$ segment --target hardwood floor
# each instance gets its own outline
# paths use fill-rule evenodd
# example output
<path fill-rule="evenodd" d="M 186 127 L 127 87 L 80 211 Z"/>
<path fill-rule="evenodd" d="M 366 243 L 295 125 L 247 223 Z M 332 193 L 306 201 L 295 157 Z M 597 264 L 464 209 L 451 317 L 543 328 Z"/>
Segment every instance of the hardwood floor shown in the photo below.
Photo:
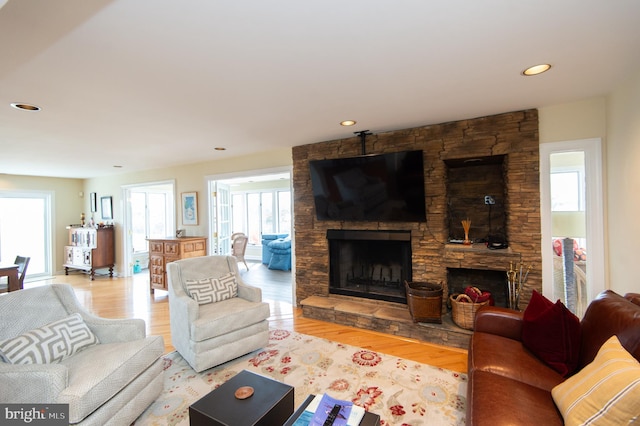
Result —
<path fill-rule="evenodd" d="M 249 271 L 240 263 L 239 269 L 244 281 L 261 288 L 263 292 L 263 300 L 269 303 L 271 308 L 270 327 L 285 329 L 332 340 L 460 372 L 467 372 L 467 351 L 456 348 L 437 345 L 407 338 L 354 328 L 302 317 L 302 310 L 292 305 L 291 273 L 284 271 L 272 271 L 260 263 L 249 263 Z M 164 337 L 166 352 L 172 351 L 169 321 L 168 292 L 156 290 L 152 295 L 149 290 L 149 273 L 145 271 L 128 278 L 112 278 L 96 275 L 95 281 L 90 281 L 88 275 L 75 272 L 68 276 L 60 275 L 48 280 L 25 283 L 25 288 L 54 283 L 68 283 L 72 285 L 81 303 L 89 310 L 100 316 L 108 318 L 139 318 L 145 320 L 148 334 L 160 335 Z"/>

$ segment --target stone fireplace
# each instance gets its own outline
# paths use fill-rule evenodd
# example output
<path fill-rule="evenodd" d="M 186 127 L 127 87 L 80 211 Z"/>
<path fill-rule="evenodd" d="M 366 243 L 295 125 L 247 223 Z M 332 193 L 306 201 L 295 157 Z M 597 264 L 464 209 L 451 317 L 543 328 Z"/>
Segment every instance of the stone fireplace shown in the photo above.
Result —
<path fill-rule="evenodd" d="M 362 299 L 330 289 L 334 271 L 330 266 L 332 248 L 327 231 L 394 232 L 408 236 L 411 270 L 401 273 L 415 281 L 442 283 L 444 291 L 443 304 L 450 293 L 460 290 L 467 282 L 483 288 L 495 283 L 497 294 L 504 285 L 509 262 L 531 264 L 533 268 L 521 296 L 520 307 L 525 308 L 533 290 L 542 291 L 540 214 L 538 116 L 537 110 L 526 110 L 467 120 L 374 134 L 366 138 L 366 152 L 372 154 L 414 150 L 422 150 L 424 156 L 425 202 L 427 217 L 425 222 L 345 221 L 316 219 L 309 167 L 309 160 L 359 156 L 362 152 L 361 140 L 356 137 L 299 146 L 292 148 L 296 252 L 296 304 L 301 307 L 306 299 L 319 297 L 328 308 L 337 300 L 346 303 Z M 363 264 L 359 267 L 369 270 L 368 274 L 383 284 L 377 288 L 387 290 L 384 283 L 394 281 L 399 270 L 393 268 L 388 272 L 381 270 L 382 262 L 375 261 L 376 265 Z M 370 321 L 350 320 L 349 325 L 364 326 L 385 332 L 401 333 L 390 321 Z M 454 242 L 463 235 L 460 219 L 471 219 L 470 238 L 475 242 L 470 247 Z M 490 235 L 503 236 L 509 247 L 499 250 L 489 250 L 484 243 Z M 406 311 L 407 306 L 403 300 L 378 298 L 371 302 Z M 494 204 L 485 203 L 485 196 L 490 196 Z M 351 247 L 343 250 L 359 251 Z M 447 316 L 446 306 L 442 315 Z"/>
<path fill-rule="evenodd" d="M 330 272 L 329 293 L 378 300 L 383 300 L 393 302 L 406 303 L 406 298 L 404 282 L 412 280 L 411 247 L 411 233 L 402 231 L 378 231 L 344 230 L 331 229 L 326 232 L 329 243 L 329 266 Z"/>

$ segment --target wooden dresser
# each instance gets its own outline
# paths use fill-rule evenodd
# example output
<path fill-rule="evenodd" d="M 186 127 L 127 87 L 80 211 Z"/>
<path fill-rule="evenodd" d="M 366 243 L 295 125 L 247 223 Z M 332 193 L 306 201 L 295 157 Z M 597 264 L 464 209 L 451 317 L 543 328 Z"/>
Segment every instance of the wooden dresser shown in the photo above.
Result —
<path fill-rule="evenodd" d="M 149 239 L 149 253 L 150 289 L 153 294 L 154 289 L 167 290 L 166 264 L 177 260 L 206 255 L 206 237 L 186 237 L 178 238 L 172 237 L 161 239 Z"/>

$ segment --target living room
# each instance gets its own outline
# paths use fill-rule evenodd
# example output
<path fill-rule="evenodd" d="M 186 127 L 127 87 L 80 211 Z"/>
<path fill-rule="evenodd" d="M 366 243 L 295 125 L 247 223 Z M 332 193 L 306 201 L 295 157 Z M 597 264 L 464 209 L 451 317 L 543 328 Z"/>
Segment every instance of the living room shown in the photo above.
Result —
<path fill-rule="evenodd" d="M 199 196 L 197 215 L 200 219 L 196 225 L 184 226 L 177 206 L 176 226 L 186 230 L 186 236 L 210 236 L 209 220 L 211 216 L 207 179 L 216 176 L 226 177 L 245 176 L 276 170 L 294 171 L 294 146 L 331 143 L 342 139 L 357 146 L 358 140 L 352 131 L 368 128 L 381 139 L 388 133 L 535 109 L 538 117 L 538 141 L 540 145 L 565 141 L 596 139 L 602 143 L 604 253 L 605 279 L 600 285 L 619 294 L 638 292 L 639 288 L 627 275 L 634 265 L 635 241 L 640 233 L 635 218 L 640 202 L 632 196 L 639 180 L 640 153 L 636 147 L 640 139 L 640 67 L 634 63 L 630 72 L 626 62 L 607 92 L 592 93 L 585 97 L 567 96 L 552 102 L 529 101 L 499 110 L 484 108 L 485 114 L 475 114 L 462 107 L 441 120 L 433 120 L 426 111 L 406 120 L 399 118 L 392 125 L 381 121 L 384 111 L 364 121 L 359 121 L 357 128 L 340 127 L 337 122 L 348 117 L 340 116 L 331 122 L 332 129 L 323 133 L 305 133 L 305 125 L 293 130 L 282 122 L 269 132 L 264 127 L 260 132 L 248 131 L 252 142 L 279 132 L 286 141 L 295 140 L 286 146 L 253 145 L 250 152 L 236 152 L 233 131 L 207 141 L 209 152 L 215 146 L 228 147 L 214 155 L 204 154 L 196 161 L 182 161 L 182 157 L 169 166 L 153 167 L 154 151 L 183 151 L 179 137 L 172 143 L 155 143 L 156 133 L 146 135 L 133 130 L 127 143 L 132 146 L 130 155 L 120 151 L 119 162 L 110 157 L 101 165 L 110 171 L 79 177 L 67 177 L 54 173 L 25 171 L 32 166 L 28 160 L 22 165 L 8 164 L 0 178 L 0 192 L 7 193 L 18 191 L 45 191 L 53 193 L 50 272 L 58 275 L 62 274 L 68 225 L 79 223 L 81 212 L 90 217 L 91 207 L 90 193 L 113 198 L 113 222 L 116 226 L 115 263 L 117 276 L 132 275 L 131 265 L 125 258 L 126 245 L 122 229 L 126 201 L 123 195 L 123 187 L 171 180 L 175 183 L 176 200 L 183 193 L 196 192 Z M 293 302 L 298 306 L 308 296 L 309 280 L 295 279 L 308 273 L 308 261 L 299 259 L 293 250 L 293 293 L 300 296 Z M 13 87 L 12 69 L 6 68 L 3 73 L 11 76 L 2 85 L 12 85 L 11 93 L 2 97 L 5 105 L 22 99 L 5 97 L 18 95 L 18 87 Z M 16 121 L 24 129 L 28 128 L 30 118 L 2 115 L 2 123 Z M 144 145 L 151 165 L 134 171 L 138 158 L 142 164 L 144 156 L 135 145 Z M 545 265 L 537 264 L 535 275 L 540 289 L 544 290 L 542 272 Z M 32 146 L 33 164 L 43 160 Z M 197 118 L 184 119 L 185 126 L 194 127 Z M 16 145 L 13 139 L 3 137 L 3 146 Z M 303 246 L 305 241 L 296 240 L 295 229 L 293 233 L 294 247 Z M 339 112 L 353 114 L 358 110 L 356 105 Z M 93 122 L 94 130 L 105 124 L 99 119 Z M 106 157 L 109 143 L 101 141 Z M 9 2 L 0 12 L 0 20 L 6 8 L 14 6 Z M 633 63 L 635 54 L 629 52 L 627 60 Z M 159 115 L 154 121 L 170 120 L 165 116 Z M 535 91 L 544 92 L 548 90 L 541 84 Z M 292 202 L 296 205 L 296 189 L 294 185 Z M 114 165 L 126 164 L 122 169 L 112 170 Z M 142 126 L 148 128 L 154 123 L 151 119 Z M 73 154 L 68 154 L 68 163 L 71 168 Z M 256 110 L 250 110 L 247 115 L 260 115 Z M 562 68 L 554 66 L 548 73 L 552 73 Z M 47 105 L 43 104 L 43 110 L 37 113 L 47 113 Z M 428 275 L 415 275 L 420 278 L 431 279 Z M 376 148 L 368 147 L 368 153 L 374 153 Z M 542 243 L 533 242 L 538 247 L 542 252 Z M 37 103 L 38 99 L 32 93 L 31 100 Z M 13 66 L 19 68 L 20 57 Z M 637 33 L 630 33 L 629 38 L 637 37 Z M 71 28 L 78 22 L 68 22 Z M 197 117 L 205 122 L 209 117 Z M 397 91 L 398 96 L 404 97 L 403 92 Z M 12 110 L 9 114 L 24 113 Z M 94 154 L 97 169 L 98 155 Z M 346 155 L 342 151 L 334 157 Z M 59 142 L 55 137 L 51 143 Z M 97 221 L 103 220 L 96 214 Z M 9 162 L 17 162 L 10 157 Z"/>

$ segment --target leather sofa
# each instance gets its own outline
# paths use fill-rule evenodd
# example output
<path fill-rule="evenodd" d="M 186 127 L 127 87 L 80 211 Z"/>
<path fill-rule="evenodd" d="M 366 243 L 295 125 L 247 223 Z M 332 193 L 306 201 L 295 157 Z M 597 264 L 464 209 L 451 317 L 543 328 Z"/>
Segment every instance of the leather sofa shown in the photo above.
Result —
<path fill-rule="evenodd" d="M 551 390 L 566 379 L 530 352 L 522 343 L 523 313 L 504 308 L 487 306 L 478 311 L 468 353 L 467 425 L 488 425 L 492 426 L 509 425 L 563 425 L 563 418 L 552 397 Z M 616 335 L 625 349 L 636 359 L 640 360 L 640 295 L 628 294 L 623 297 L 608 290 L 601 293 L 588 307 L 580 324 L 580 343 L 578 367 L 574 374 L 593 361 L 599 349 L 611 336 Z"/>

